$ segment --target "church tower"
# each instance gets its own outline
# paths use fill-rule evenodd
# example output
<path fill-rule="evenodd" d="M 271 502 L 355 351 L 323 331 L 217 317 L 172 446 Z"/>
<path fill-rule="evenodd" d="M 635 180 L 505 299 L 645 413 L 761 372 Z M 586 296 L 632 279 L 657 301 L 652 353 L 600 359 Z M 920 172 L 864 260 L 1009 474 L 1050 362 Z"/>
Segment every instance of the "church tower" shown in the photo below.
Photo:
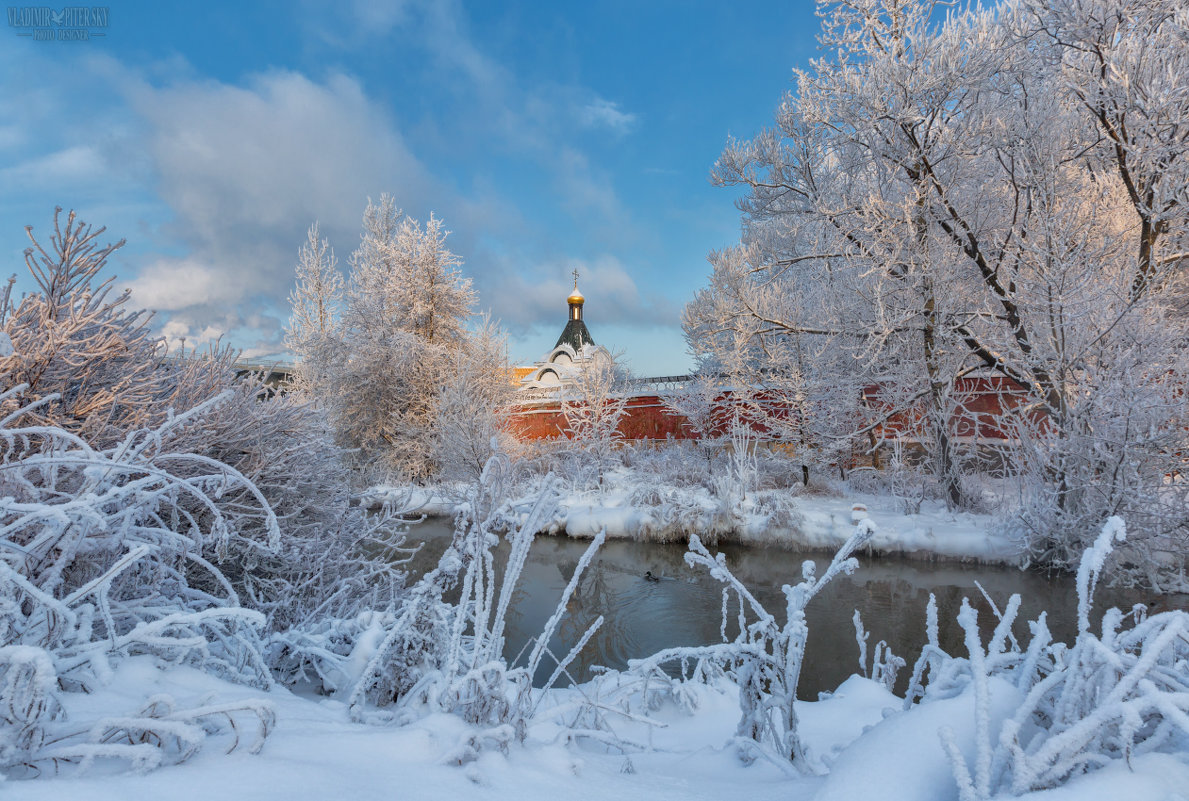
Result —
<path fill-rule="evenodd" d="M 550 353 L 536 363 L 520 382 L 522 390 L 550 390 L 559 388 L 596 359 L 610 358 L 610 354 L 603 348 L 595 343 L 583 320 L 584 297 L 577 287 L 578 273 L 575 269 L 573 290 L 567 299 L 569 309 L 567 322 L 559 338 Z"/>
<path fill-rule="evenodd" d="M 573 273 L 574 279 L 574 288 L 567 300 L 569 311 L 567 323 L 554 348 L 567 344 L 576 353 L 580 353 L 585 346 L 595 344 L 583 320 L 584 297 L 577 287 L 578 273 L 576 269 Z"/>

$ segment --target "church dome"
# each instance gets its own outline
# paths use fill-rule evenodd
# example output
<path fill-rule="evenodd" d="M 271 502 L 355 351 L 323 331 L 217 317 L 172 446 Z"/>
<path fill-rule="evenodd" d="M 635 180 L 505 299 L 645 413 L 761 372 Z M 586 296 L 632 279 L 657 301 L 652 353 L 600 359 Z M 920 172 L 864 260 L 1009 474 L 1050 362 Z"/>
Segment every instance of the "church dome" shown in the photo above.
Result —
<path fill-rule="evenodd" d="M 567 301 L 570 304 L 583 304 L 585 299 L 581 292 L 578 289 L 575 282 L 575 286 Z"/>

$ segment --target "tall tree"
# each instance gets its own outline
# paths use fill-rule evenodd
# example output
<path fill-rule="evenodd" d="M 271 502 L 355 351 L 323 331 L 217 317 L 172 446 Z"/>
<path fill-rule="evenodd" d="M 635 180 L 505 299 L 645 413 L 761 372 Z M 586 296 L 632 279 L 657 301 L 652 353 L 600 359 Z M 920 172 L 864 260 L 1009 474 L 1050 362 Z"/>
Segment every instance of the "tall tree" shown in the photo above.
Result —
<path fill-rule="evenodd" d="M 286 344 L 298 357 L 294 378 L 295 388 L 317 399 L 330 387 L 328 372 L 341 355 L 342 345 L 338 319 L 343 298 L 344 282 L 333 250 L 326 239 L 320 237 L 318 224 L 314 223 L 307 232 L 307 241 L 299 250 L 295 290 L 290 293 L 291 317 L 286 332 Z"/>
<path fill-rule="evenodd" d="M 957 379 L 972 372 L 1006 378 L 1036 401 L 999 424 L 1013 428 L 1033 452 L 1011 457 L 1043 491 L 1035 506 L 1051 513 L 1023 517 L 1044 560 L 1070 565 L 1083 536 L 1125 507 L 1140 515 L 1176 450 L 1178 401 L 1170 389 L 1184 379 L 1172 344 L 1185 341 L 1184 317 L 1173 314 L 1186 222 L 1183 207 L 1185 156 L 1185 10 L 1149 0 L 1071 0 L 1050 5 L 1009 0 L 992 11 L 966 10 L 937 23 L 934 3 L 923 0 L 853 0 L 823 9 L 823 40 L 834 56 L 814 63 L 776 113 L 777 127 L 746 143 L 730 142 L 715 170 L 720 183 L 744 186 L 746 265 L 717 265 L 713 284 L 720 327 L 737 327 L 741 318 L 759 321 L 761 335 L 809 344 L 817 354 L 849 353 L 854 373 L 881 393 L 880 408 L 921 410 L 941 489 L 952 504 L 962 500 L 962 457 L 955 436 L 963 404 Z M 1109 492 L 1094 491 L 1094 477 L 1111 476 Z M 1166 517 L 1153 531 L 1178 527 Z"/>
<path fill-rule="evenodd" d="M 423 225 L 401 213 L 391 195 L 384 195 L 365 209 L 360 245 L 349 257 L 350 272 L 339 323 L 326 311 L 335 309 L 342 285 L 335 280 L 333 254 L 312 228 L 309 241 L 300 253 L 298 290 L 294 295 L 293 342 L 304 362 L 298 376 L 309 375 L 314 386 L 324 386 L 321 396 L 330 407 L 340 441 L 356 454 L 360 465 L 420 481 L 437 470 L 439 408 L 443 389 L 462 372 L 473 373 L 467 359 L 487 357 L 489 349 L 478 347 L 469 328 L 476 299 L 470 280 L 460 273 L 461 259 L 446 247 L 447 232 L 435 216 Z"/>

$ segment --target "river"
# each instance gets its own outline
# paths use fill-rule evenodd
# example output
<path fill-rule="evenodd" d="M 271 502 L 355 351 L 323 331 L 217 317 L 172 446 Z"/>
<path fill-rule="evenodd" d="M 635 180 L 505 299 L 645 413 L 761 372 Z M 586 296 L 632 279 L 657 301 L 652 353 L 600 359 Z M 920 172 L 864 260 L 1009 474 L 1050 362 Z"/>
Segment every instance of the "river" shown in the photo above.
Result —
<path fill-rule="evenodd" d="M 831 690 L 860 667 L 852 617 L 857 608 L 869 633 L 868 655 L 881 639 L 908 662 L 899 677 L 898 690 L 903 690 L 925 638 L 926 606 L 930 592 L 938 598 L 940 643 L 949 654 L 965 655 L 961 630 L 955 619 L 963 596 L 969 597 L 988 633 L 996 621 L 990 605 L 976 586 L 976 581 L 1002 610 L 1013 592 L 1022 595 L 1021 611 L 1013 631 L 1026 644 L 1027 622 L 1046 609 L 1054 639 L 1070 643 L 1076 630 L 1076 592 L 1072 576 L 1047 576 L 1006 567 L 921 561 L 861 554 L 855 575 L 838 577 L 810 602 L 807 612 L 810 631 L 798 697 L 815 699 L 818 692 Z M 589 680 L 592 667 L 624 668 L 629 659 L 642 658 L 667 647 L 710 644 L 721 641 L 722 585 L 701 569 L 693 570 L 684 563 L 685 546 L 617 540 L 605 542 L 581 580 L 549 649 L 562 658 L 600 613 L 605 623 L 569 670 L 576 681 Z M 512 602 L 507 623 L 505 656 L 514 659 L 528 640 L 539 634 L 555 607 L 589 541 L 541 534 L 535 539 Z M 720 548 L 731 570 L 779 622 L 786 620 L 782 585 L 799 581 L 803 560 L 814 559 L 820 576 L 832 555 L 726 545 Z M 426 544 L 410 565 L 414 577 L 433 566 L 451 538 L 450 521 L 432 519 L 412 527 L 407 540 Z M 1146 597 L 1137 592 L 1101 588 L 1095 596 L 1097 616 L 1108 604 L 1127 609 Z M 555 666 L 547 659 L 535 681 L 542 682 Z M 501 572 L 508 547 L 503 540 L 496 553 Z M 737 602 L 732 594 L 730 636 L 734 637 Z M 658 582 L 645 579 L 646 572 L 662 578 Z"/>

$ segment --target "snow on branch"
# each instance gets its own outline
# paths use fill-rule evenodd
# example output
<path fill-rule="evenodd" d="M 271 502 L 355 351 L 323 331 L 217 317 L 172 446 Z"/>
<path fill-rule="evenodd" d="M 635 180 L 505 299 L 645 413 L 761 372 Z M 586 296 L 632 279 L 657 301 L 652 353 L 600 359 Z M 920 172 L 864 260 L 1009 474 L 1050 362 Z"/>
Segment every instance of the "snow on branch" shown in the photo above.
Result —
<path fill-rule="evenodd" d="M 94 448 L 78 436 L 50 424 L 22 424 L 22 407 L 0 422 L 0 576 L 0 625 L 6 645 L 0 650 L 0 766 L 32 768 L 47 761 L 78 760 L 87 765 L 97 757 L 122 757 L 143 768 L 161 760 L 138 746 L 150 741 L 184 758 L 204 740 L 203 730 L 186 722 L 208 716 L 203 712 L 145 723 L 102 723 L 83 736 L 59 727 L 62 691 L 98 688 L 110 674 L 112 658 L 148 653 L 164 663 L 193 665 L 230 679 L 266 687 L 273 683 L 261 651 L 260 630 L 266 620 L 262 613 L 242 608 L 229 580 L 201 554 L 207 544 L 222 550 L 239 533 L 225 515 L 220 498 L 237 489 L 258 503 L 268 532 L 266 549 L 279 543 L 279 524 L 260 491 L 240 471 L 202 454 L 171 451 L 163 447 L 170 428 L 199 420 L 225 399 L 217 396 L 211 402 L 107 448 Z M 196 584 L 188 565 L 197 563 L 214 581 L 209 591 Z M 19 388 L 0 393 L 0 404 L 19 399 Z M 253 712 L 266 722 L 265 711 Z"/>

